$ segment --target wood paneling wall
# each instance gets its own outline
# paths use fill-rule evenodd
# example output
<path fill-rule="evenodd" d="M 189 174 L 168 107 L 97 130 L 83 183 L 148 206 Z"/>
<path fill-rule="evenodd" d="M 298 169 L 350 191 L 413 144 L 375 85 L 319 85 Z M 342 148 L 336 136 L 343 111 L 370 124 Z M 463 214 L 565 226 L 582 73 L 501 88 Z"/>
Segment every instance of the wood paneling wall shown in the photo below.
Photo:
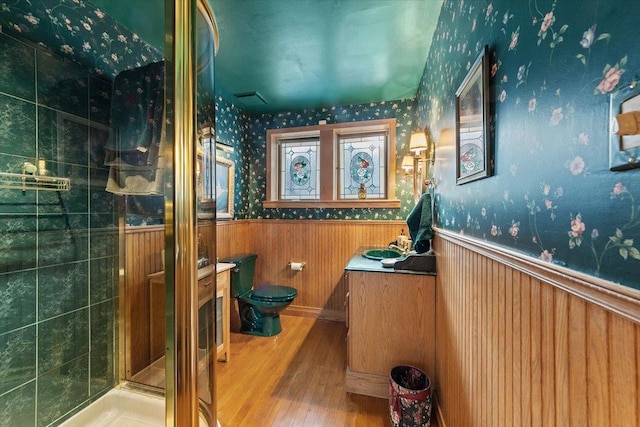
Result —
<path fill-rule="evenodd" d="M 590 298 L 592 286 L 585 282 L 583 292 L 563 273 L 538 274 L 535 265 L 530 268 L 472 247 L 456 236 L 438 232 L 434 245 L 437 253 L 436 308 L 436 371 L 435 380 L 442 425 L 457 426 L 640 426 L 640 298 L 634 300 L 626 295 L 619 295 L 619 303 L 601 304 L 604 298 Z M 602 294 L 611 295 L 616 292 L 605 290 Z"/>
<path fill-rule="evenodd" d="M 347 286 L 343 276 L 344 268 L 358 247 L 363 246 L 385 247 L 400 234 L 401 229 L 407 229 L 406 223 L 399 221 L 376 221 L 259 220 L 251 222 L 251 246 L 258 255 L 257 270 L 257 284 L 282 284 L 297 288 L 298 294 L 289 311 L 301 315 L 306 310 L 312 315 L 338 320 L 344 320 L 344 305 Z M 307 263 L 302 271 L 292 271 L 288 265 L 290 261 Z"/>
<path fill-rule="evenodd" d="M 122 315 L 125 345 L 124 373 L 126 380 L 150 364 L 149 327 L 150 320 L 149 301 L 150 290 L 149 286 L 148 275 L 162 270 L 162 249 L 164 249 L 164 226 L 151 226 L 149 227 L 133 227 L 125 229 L 124 266 L 125 270 L 124 283 L 124 296 L 121 300 L 124 308 Z"/>
<path fill-rule="evenodd" d="M 343 268 L 359 246 L 385 246 L 407 226 L 403 221 L 343 221 L 293 220 L 240 220 L 235 221 L 218 221 L 214 228 L 214 221 L 203 221 L 199 223 L 198 230 L 207 245 L 210 257 L 216 256 L 222 258 L 236 254 L 252 252 L 258 254 L 256 277 L 257 284 L 281 284 L 295 287 L 298 291 L 298 296 L 288 310 L 294 314 L 316 316 L 337 320 L 344 320 L 344 299 L 347 288 L 343 275 Z M 125 354 L 125 375 L 127 379 L 150 364 L 149 341 L 149 286 L 148 275 L 162 270 L 162 250 L 164 246 L 164 228 L 160 226 L 127 228 L 125 233 L 124 328 L 126 349 Z M 289 269 L 289 261 L 306 262 L 305 268 L 297 273 Z M 133 329 L 127 325 L 137 325 Z"/>

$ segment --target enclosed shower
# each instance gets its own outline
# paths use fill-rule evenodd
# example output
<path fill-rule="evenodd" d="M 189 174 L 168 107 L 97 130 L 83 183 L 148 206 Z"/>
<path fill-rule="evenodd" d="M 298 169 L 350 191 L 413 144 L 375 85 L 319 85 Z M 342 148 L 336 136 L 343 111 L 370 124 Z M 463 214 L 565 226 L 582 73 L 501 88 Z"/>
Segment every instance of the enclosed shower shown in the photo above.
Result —
<path fill-rule="evenodd" d="M 214 207 L 196 189 L 215 172 L 199 170 L 197 160 L 209 156 L 198 143 L 198 129 L 215 127 L 213 75 L 217 32 L 212 12 L 204 0 L 155 0 L 164 13 L 157 25 L 165 43 L 155 47 L 105 12 L 107 1 L 84 2 L 72 0 L 17 0 L 4 3 L 0 16 L 0 426 L 55 426 L 64 422 L 112 390 L 131 390 L 160 397 L 167 425 L 196 425 L 202 423 L 216 425 L 214 363 L 198 367 L 198 331 L 214 329 L 214 306 L 206 317 L 199 313 L 193 284 L 197 279 L 198 217 L 204 218 L 215 231 Z M 135 378 L 127 355 L 137 352 L 136 328 L 145 327 L 126 314 L 132 299 L 127 283 L 127 260 L 150 256 L 165 278 L 165 334 L 160 338 L 164 353 L 159 365 L 162 387 Z M 151 250 L 132 251 L 127 245 L 128 232 L 142 226 L 156 226 L 160 243 Z M 215 232 L 206 235 L 208 256 L 215 260 Z M 208 323 L 199 326 L 199 317 Z"/>

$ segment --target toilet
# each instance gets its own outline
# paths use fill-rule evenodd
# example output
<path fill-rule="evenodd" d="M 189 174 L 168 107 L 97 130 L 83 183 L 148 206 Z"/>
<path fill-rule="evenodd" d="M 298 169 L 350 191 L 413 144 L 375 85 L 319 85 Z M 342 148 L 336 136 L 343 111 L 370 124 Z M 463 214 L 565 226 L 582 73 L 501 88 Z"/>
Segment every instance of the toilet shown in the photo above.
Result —
<path fill-rule="evenodd" d="M 241 323 L 241 333 L 262 336 L 274 336 L 281 332 L 280 312 L 290 305 L 297 295 L 297 290 L 291 287 L 279 285 L 263 285 L 253 290 L 255 266 L 257 255 L 249 253 L 234 255 L 220 260 L 220 262 L 236 264 L 231 271 L 231 281 L 230 285 L 231 297 L 235 297 L 238 303 L 238 310 Z"/>

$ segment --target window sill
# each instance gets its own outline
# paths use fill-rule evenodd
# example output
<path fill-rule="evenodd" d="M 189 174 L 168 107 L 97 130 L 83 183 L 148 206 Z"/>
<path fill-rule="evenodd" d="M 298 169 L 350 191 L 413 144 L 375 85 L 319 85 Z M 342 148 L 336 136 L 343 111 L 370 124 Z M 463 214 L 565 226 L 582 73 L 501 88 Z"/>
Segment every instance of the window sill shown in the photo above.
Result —
<path fill-rule="evenodd" d="M 399 200 L 389 199 L 356 199 L 352 200 L 331 200 L 309 201 L 263 201 L 263 208 L 400 208 L 401 203 Z"/>

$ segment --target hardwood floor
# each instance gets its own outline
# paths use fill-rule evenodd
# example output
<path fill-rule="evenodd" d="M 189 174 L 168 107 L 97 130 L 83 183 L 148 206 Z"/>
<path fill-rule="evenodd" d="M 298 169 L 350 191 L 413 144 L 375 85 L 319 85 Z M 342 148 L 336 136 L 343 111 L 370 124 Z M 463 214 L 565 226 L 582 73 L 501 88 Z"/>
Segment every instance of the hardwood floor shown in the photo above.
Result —
<path fill-rule="evenodd" d="M 216 366 L 217 386 L 217 408 L 218 418 L 223 427 L 261 427 L 292 426 L 299 427 L 322 426 L 390 426 L 388 400 L 345 393 L 346 329 L 344 323 L 327 321 L 295 316 L 282 316 L 283 331 L 276 337 L 258 337 L 235 333 L 231 333 L 231 356 L 229 362 L 218 362 Z"/>

